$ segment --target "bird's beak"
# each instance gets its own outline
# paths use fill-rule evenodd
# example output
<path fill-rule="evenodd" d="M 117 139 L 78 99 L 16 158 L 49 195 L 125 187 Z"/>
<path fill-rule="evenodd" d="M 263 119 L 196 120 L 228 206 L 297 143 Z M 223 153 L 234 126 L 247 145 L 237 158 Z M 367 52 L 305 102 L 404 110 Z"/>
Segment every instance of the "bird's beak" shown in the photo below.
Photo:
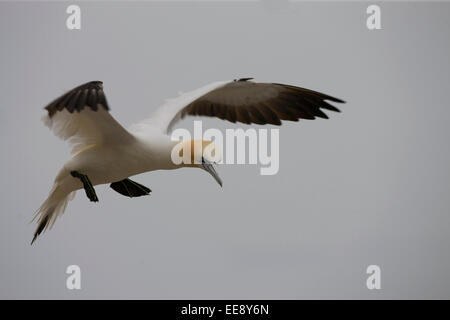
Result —
<path fill-rule="evenodd" d="M 213 176 L 213 177 L 222 188 L 222 181 L 216 171 L 213 163 L 206 161 L 208 160 L 203 159 L 202 164 L 202 168 Z"/>

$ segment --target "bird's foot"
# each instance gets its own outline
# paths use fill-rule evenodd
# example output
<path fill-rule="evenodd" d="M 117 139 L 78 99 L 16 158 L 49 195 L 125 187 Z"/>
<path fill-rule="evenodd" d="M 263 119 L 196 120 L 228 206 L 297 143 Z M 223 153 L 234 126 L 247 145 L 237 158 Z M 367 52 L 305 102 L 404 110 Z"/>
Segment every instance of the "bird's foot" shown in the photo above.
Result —
<path fill-rule="evenodd" d="M 94 202 L 98 202 L 98 199 L 94 188 L 92 184 L 87 175 L 82 174 L 76 171 L 70 171 L 71 175 L 75 178 L 79 178 L 82 183 L 86 194 L 90 201 Z"/>
<path fill-rule="evenodd" d="M 117 192 L 125 196 L 132 197 L 138 197 L 142 196 L 149 195 L 151 191 L 150 189 L 136 182 L 129 179 L 124 179 L 124 180 L 112 183 L 110 187 Z"/>

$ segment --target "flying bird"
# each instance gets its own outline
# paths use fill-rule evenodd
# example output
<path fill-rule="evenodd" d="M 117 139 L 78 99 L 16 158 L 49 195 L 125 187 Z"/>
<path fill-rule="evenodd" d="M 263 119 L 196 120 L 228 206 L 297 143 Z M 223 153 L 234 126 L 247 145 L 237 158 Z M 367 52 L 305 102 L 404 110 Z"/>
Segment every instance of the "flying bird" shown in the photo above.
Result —
<path fill-rule="evenodd" d="M 90 201 L 98 202 L 94 186 L 108 183 L 113 190 L 127 197 L 138 197 L 150 194 L 151 189 L 129 178 L 148 171 L 178 169 L 184 167 L 196 167 L 209 172 L 221 186 L 222 182 L 214 167 L 214 163 L 194 149 L 192 141 L 173 141 L 169 135 L 176 122 L 188 115 L 214 117 L 232 122 L 280 125 L 282 120 L 296 121 L 303 119 L 328 118 L 322 109 L 339 112 L 337 108 L 328 102 L 344 103 L 344 101 L 322 93 L 299 87 L 276 83 L 263 83 L 253 82 L 251 78 L 242 78 L 236 80 L 220 82 L 215 82 L 167 101 L 148 118 L 126 129 L 112 117 L 103 89 L 103 82 L 92 81 L 81 85 L 64 94 L 45 107 L 47 114 L 43 117 L 44 122 L 58 137 L 68 141 L 71 148 L 71 158 L 58 173 L 48 197 L 34 215 L 38 225 L 31 243 L 45 230 L 52 227 L 57 217 L 63 213 L 68 203 L 75 195 L 76 190 L 83 189 Z M 172 149 L 179 143 L 188 148 L 192 148 L 192 157 L 199 156 L 203 160 L 198 163 L 176 164 L 171 159 Z M 202 141 L 203 146 L 208 145 L 211 141 Z"/>

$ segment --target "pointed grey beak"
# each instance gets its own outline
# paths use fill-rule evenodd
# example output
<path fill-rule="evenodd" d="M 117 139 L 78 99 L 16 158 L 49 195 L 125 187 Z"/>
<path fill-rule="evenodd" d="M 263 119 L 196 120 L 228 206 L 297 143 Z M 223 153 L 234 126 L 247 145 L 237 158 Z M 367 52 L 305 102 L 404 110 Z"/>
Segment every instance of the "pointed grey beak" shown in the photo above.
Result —
<path fill-rule="evenodd" d="M 213 176 L 213 177 L 222 188 L 222 181 L 218 175 L 214 167 L 213 163 L 207 162 L 207 161 L 203 159 L 202 168 Z"/>

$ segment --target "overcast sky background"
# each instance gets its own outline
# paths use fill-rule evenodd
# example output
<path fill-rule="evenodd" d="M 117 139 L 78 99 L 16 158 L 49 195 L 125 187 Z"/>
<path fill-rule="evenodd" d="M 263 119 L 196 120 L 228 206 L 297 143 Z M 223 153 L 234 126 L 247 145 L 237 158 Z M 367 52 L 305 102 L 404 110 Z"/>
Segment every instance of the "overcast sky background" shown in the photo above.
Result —
<path fill-rule="evenodd" d="M 138 298 L 264 299 L 337 298 L 450 298 L 450 224 L 449 171 L 450 3 L 382 3 L 382 31 L 368 31 L 365 20 L 367 3 L 294 3 L 265 1 L 261 3 L 214 3 L 82 2 L 82 30 L 70 32 L 65 25 L 67 3 L 0 2 L 0 145 L 2 150 L 0 196 L 0 298 L 59 298 L 63 299 Z M 83 192 L 79 192 L 55 227 L 29 246 L 36 225 L 28 222 L 47 196 L 55 175 L 69 157 L 69 149 L 40 122 L 44 106 L 63 92 L 86 81 L 102 79 L 113 117 L 127 126 L 149 115 L 165 99 L 214 81 L 254 76 L 256 80 L 286 83 L 318 90 L 348 101 L 341 114 L 330 114 L 330 119 L 284 124 L 280 129 L 280 172 L 273 176 L 260 176 L 258 166 L 222 165 L 218 170 L 225 184 L 222 190 L 206 172 L 192 169 L 147 173 L 134 179 L 154 190 L 151 196 L 134 199 L 125 198 L 105 185 L 96 187 L 100 203 L 90 203 Z M 73 263 L 82 267 L 82 290 L 67 291 L 65 268 Z M 382 290 L 366 289 L 366 267 L 374 263 L 382 267 Z M 204 127 L 235 128 L 244 126 L 208 119 Z M 192 117 L 178 125 L 190 128 Z"/>

